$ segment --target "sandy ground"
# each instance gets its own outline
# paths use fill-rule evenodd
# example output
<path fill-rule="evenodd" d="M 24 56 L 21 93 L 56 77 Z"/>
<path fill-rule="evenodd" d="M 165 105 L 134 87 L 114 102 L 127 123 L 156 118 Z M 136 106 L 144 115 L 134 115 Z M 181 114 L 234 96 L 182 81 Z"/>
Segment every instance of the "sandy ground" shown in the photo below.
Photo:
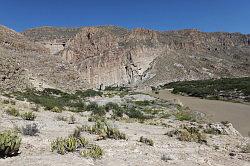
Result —
<path fill-rule="evenodd" d="M 166 90 L 161 90 L 158 95 L 151 92 L 148 93 L 156 97 L 169 100 L 178 99 L 186 106 L 195 111 L 203 112 L 204 113 L 213 121 L 227 121 L 231 122 L 238 131 L 244 136 L 249 136 L 250 138 L 250 105 L 249 105 L 238 103 L 227 102 L 214 100 L 199 99 L 199 98 L 183 96 L 172 94 L 170 91 Z"/>

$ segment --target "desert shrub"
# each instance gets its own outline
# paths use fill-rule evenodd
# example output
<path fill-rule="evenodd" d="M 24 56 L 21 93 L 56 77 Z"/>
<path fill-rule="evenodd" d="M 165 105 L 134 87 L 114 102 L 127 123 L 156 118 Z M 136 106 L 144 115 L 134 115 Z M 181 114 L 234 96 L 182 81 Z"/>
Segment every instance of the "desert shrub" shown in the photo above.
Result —
<path fill-rule="evenodd" d="M 213 127 L 209 124 L 207 128 L 204 129 L 204 133 L 210 134 L 217 135 L 223 134 L 222 131 L 215 127 Z"/>
<path fill-rule="evenodd" d="M 76 95 L 80 96 L 84 98 L 87 97 L 102 96 L 103 93 L 100 91 L 96 91 L 92 89 L 88 89 L 84 91 L 78 91 L 77 90 Z"/>
<path fill-rule="evenodd" d="M 182 121 L 195 121 L 195 117 L 193 116 L 191 112 L 187 111 L 179 111 L 179 112 L 175 114 L 176 119 Z"/>
<path fill-rule="evenodd" d="M 84 138 L 78 138 L 71 136 L 70 136 L 66 138 L 58 138 L 51 143 L 51 148 L 52 152 L 55 151 L 58 153 L 63 155 L 69 152 L 73 152 L 81 148 L 85 147 L 88 143 L 88 141 Z"/>
<path fill-rule="evenodd" d="M 129 90 L 129 88 L 128 87 L 120 86 L 106 86 L 105 89 L 105 91 L 123 91 L 128 92 Z"/>
<path fill-rule="evenodd" d="M 28 124 L 24 127 L 22 127 L 22 134 L 31 136 L 35 136 L 39 131 L 38 127 L 37 129 L 37 124 L 33 123 L 34 124 Z"/>
<path fill-rule="evenodd" d="M 86 109 L 87 111 L 91 111 L 92 113 L 92 115 L 103 116 L 107 113 L 106 112 L 104 108 L 99 106 L 98 105 L 97 103 L 93 102 L 92 102 L 88 105 L 87 105 Z"/>
<path fill-rule="evenodd" d="M 22 114 L 21 113 L 21 117 L 25 120 L 28 120 L 33 121 L 36 117 L 36 115 L 31 111 L 27 112 L 26 112 Z"/>
<path fill-rule="evenodd" d="M 3 104 L 9 104 L 11 102 L 9 100 L 5 99 L 4 101 L 3 99 Z"/>
<path fill-rule="evenodd" d="M 76 129 L 74 129 L 72 136 L 76 138 L 80 138 L 81 132 L 81 130 L 82 132 L 81 127 L 77 126 L 79 127 L 76 127 Z"/>
<path fill-rule="evenodd" d="M 10 108 L 5 111 L 8 115 L 15 116 L 16 117 L 20 115 L 19 111 L 17 109 L 13 108 Z"/>
<path fill-rule="evenodd" d="M 80 152 L 80 155 L 84 157 L 90 157 L 95 159 L 100 158 L 103 156 L 104 152 L 98 145 L 90 145 L 87 150 L 84 150 Z"/>
<path fill-rule="evenodd" d="M 147 106 L 151 104 L 151 102 L 147 100 L 142 100 L 144 101 L 134 101 L 135 104 L 139 106 Z"/>
<path fill-rule="evenodd" d="M 154 143 L 152 139 L 144 138 L 146 137 L 141 136 L 139 140 L 139 142 L 145 143 L 146 144 L 152 146 L 154 145 Z"/>
<path fill-rule="evenodd" d="M 58 108 L 59 107 L 55 107 L 51 109 L 52 112 L 61 113 L 62 113 L 62 109 Z"/>
<path fill-rule="evenodd" d="M 170 161 L 168 160 L 173 160 L 171 157 L 164 154 L 163 154 L 161 158 L 161 160 L 162 160 L 166 162 Z"/>
<path fill-rule="evenodd" d="M 56 89 L 51 89 L 47 88 L 42 91 L 40 91 L 33 89 L 27 89 L 26 91 L 22 92 L 17 92 L 13 93 L 14 97 L 15 95 L 17 100 L 23 99 L 21 100 L 27 99 L 27 101 L 32 102 L 39 105 L 44 107 L 47 110 L 51 110 L 56 107 L 62 110 L 64 107 L 73 108 L 74 108 L 79 111 L 80 109 L 81 111 L 84 107 L 84 102 L 82 101 L 83 99 L 79 96 L 75 94 L 66 93 Z"/>
<path fill-rule="evenodd" d="M 93 115 L 89 117 L 88 120 L 89 122 L 93 122 L 102 121 L 102 122 L 106 121 L 105 117 L 100 116 L 96 115 Z"/>
<path fill-rule="evenodd" d="M 92 111 L 92 115 L 103 116 L 107 115 L 106 114 L 106 111 L 101 107 L 97 107 L 99 108 Z"/>
<path fill-rule="evenodd" d="M 55 117 L 57 118 L 56 119 L 59 121 L 67 121 L 69 119 L 67 117 L 60 115 L 59 115 Z"/>
<path fill-rule="evenodd" d="M 74 115 L 71 115 L 68 122 L 70 124 L 75 124 L 76 122 L 76 117 L 75 119 Z"/>
<path fill-rule="evenodd" d="M 242 152 L 245 153 L 250 153 L 250 143 L 248 143 L 248 144 L 242 147 Z"/>
<path fill-rule="evenodd" d="M 203 133 L 198 129 L 194 127 L 183 127 L 183 129 L 179 129 L 171 131 L 165 134 L 171 137 L 176 136 L 177 136 L 177 140 L 178 139 L 181 141 L 194 142 L 201 143 L 205 143 L 205 144 L 207 143 L 206 139 L 206 135 Z"/>
<path fill-rule="evenodd" d="M 15 132 L 11 131 L 2 131 L 4 132 L 0 132 L 0 156 L 1 158 L 5 157 L 9 157 L 13 156 L 18 155 L 18 153 L 21 143 L 21 139 Z"/>
<path fill-rule="evenodd" d="M 119 117 L 123 117 L 124 112 L 125 112 L 123 108 L 119 107 L 121 108 L 119 108 L 115 110 L 113 110 L 113 116 L 114 118 Z"/>
<path fill-rule="evenodd" d="M 12 105 L 16 105 L 16 102 L 14 100 L 10 100 L 10 104 Z"/>
<path fill-rule="evenodd" d="M 98 121 L 94 124 L 96 125 L 90 126 L 82 126 L 82 131 L 85 131 L 92 134 L 96 134 L 103 138 L 104 139 L 108 138 L 113 139 L 117 139 L 115 140 L 122 139 L 126 140 L 126 136 L 125 134 L 121 132 L 116 128 L 111 127 L 107 122 Z"/>
<path fill-rule="evenodd" d="M 110 102 L 108 103 L 104 106 L 105 111 L 106 110 L 107 111 L 111 110 L 115 110 L 119 109 L 119 105 L 115 103 L 111 102 Z"/>
<path fill-rule="evenodd" d="M 99 109 L 99 107 L 97 103 L 96 102 L 92 102 L 88 104 L 86 108 L 86 111 L 93 111 Z"/>
<path fill-rule="evenodd" d="M 129 117 L 130 118 L 134 118 L 144 120 L 145 118 L 144 114 L 139 110 L 135 109 L 128 109 L 127 108 L 126 113 Z"/>

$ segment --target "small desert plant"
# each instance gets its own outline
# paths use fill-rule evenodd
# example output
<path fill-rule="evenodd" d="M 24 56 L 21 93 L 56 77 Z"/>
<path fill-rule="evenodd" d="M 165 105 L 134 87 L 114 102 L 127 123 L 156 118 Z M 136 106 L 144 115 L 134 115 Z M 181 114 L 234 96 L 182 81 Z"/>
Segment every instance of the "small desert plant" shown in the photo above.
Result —
<path fill-rule="evenodd" d="M 54 141 L 51 144 L 51 148 L 52 152 L 55 151 L 58 153 L 63 155 L 67 153 L 68 152 L 73 152 L 79 149 L 80 148 L 85 147 L 88 143 L 88 141 L 84 138 L 78 138 L 71 136 L 67 137 L 69 138 L 58 138 Z"/>
<path fill-rule="evenodd" d="M 60 115 L 59 115 L 55 117 L 57 118 L 56 119 L 59 121 L 67 121 L 69 119 L 67 117 Z"/>
<path fill-rule="evenodd" d="M 177 136 L 177 140 L 178 138 L 180 141 L 195 142 L 200 143 L 204 143 L 206 144 L 207 142 L 206 137 L 207 136 L 198 129 L 194 127 L 188 127 L 185 126 L 181 129 L 179 129 L 171 131 L 165 134 L 171 137 L 176 136 Z"/>
<path fill-rule="evenodd" d="M 151 102 L 147 100 L 143 100 L 145 101 L 134 101 L 135 104 L 139 106 L 146 106 L 150 105 Z"/>
<path fill-rule="evenodd" d="M 89 117 L 88 120 L 90 122 L 104 121 L 103 122 L 106 120 L 105 118 L 100 116 L 93 115 Z"/>
<path fill-rule="evenodd" d="M 12 105 L 16 105 L 16 102 L 14 100 L 10 100 L 10 104 Z"/>
<path fill-rule="evenodd" d="M 15 132 L 11 131 L 4 131 L 0 133 L 0 155 L 1 159 L 3 157 L 8 157 L 17 155 L 21 144 L 21 139 Z"/>
<path fill-rule="evenodd" d="M 152 139 L 144 138 L 146 137 L 141 136 L 139 142 L 145 143 L 146 144 L 152 146 L 154 145 L 154 143 Z"/>
<path fill-rule="evenodd" d="M 90 157 L 95 159 L 100 158 L 102 157 L 104 153 L 102 149 L 97 145 L 92 145 L 86 150 L 84 150 L 80 152 L 81 156 L 86 157 Z"/>
<path fill-rule="evenodd" d="M 52 112 L 61 113 L 62 111 L 63 110 L 57 107 L 53 107 L 55 108 L 51 109 Z"/>
<path fill-rule="evenodd" d="M 21 117 L 25 120 L 35 121 L 33 120 L 37 117 L 36 116 L 33 112 L 29 111 L 30 112 L 26 112 L 22 114 L 21 113 Z"/>
<path fill-rule="evenodd" d="M 10 102 L 10 101 L 5 99 L 4 101 L 3 99 L 3 104 L 9 104 Z"/>
<path fill-rule="evenodd" d="M 177 120 L 184 121 L 195 121 L 195 119 L 191 112 L 187 111 L 181 111 L 177 113 L 176 112 L 175 116 Z"/>
<path fill-rule="evenodd" d="M 161 160 L 162 160 L 166 162 L 170 161 L 168 160 L 174 160 L 172 158 L 164 154 L 163 156 L 162 154 Z"/>
<path fill-rule="evenodd" d="M 91 111 L 92 113 L 92 115 L 103 116 L 107 113 L 106 112 L 103 107 L 98 106 L 98 104 L 94 102 L 92 102 L 88 105 L 87 105 L 86 109 L 87 111 Z"/>
<path fill-rule="evenodd" d="M 118 129 L 112 127 L 108 124 L 107 123 L 107 122 L 98 121 L 94 124 L 96 125 L 90 126 L 82 126 L 82 131 L 84 131 L 88 132 L 92 134 L 96 134 L 103 138 L 104 139 L 109 138 L 119 140 L 117 139 L 122 139 L 126 140 L 126 135 L 118 130 Z"/>
<path fill-rule="evenodd" d="M 250 143 L 248 143 L 248 144 L 242 147 L 242 152 L 245 153 L 250 153 Z"/>
<path fill-rule="evenodd" d="M 16 117 L 20 115 L 19 111 L 17 109 L 13 108 L 10 108 L 5 111 L 8 115 L 16 116 Z"/>
<path fill-rule="evenodd" d="M 75 124 L 76 120 L 77 119 L 73 116 L 75 115 L 71 115 L 69 119 L 68 124 Z"/>
<path fill-rule="evenodd" d="M 74 131 L 72 135 L 72 136 L 76 138 L 80 138 L 81 132 L 81 127 L 77 127 Z"/>
<path fill-rule="evenodd" d="M 33 123 L 34 124 L 28 124 L 24 127 L 22 127 L 22 132 L 24 135 L 35 136 L 39 131 L 37 127 L 37 124 Z"/>

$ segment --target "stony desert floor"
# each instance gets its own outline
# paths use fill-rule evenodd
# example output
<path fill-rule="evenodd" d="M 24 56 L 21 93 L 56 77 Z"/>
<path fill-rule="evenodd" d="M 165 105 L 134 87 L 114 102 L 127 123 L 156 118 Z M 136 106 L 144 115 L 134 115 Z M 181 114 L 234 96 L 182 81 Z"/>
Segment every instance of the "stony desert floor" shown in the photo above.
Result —
<path fill-rule="evenodd" d="M 81 136 L 98 145 L 104 150 L 104 155 L 99 159 L 86 158 L 82 157 L 76 152 L 61 155 L 51 151 L 50 146 L 51 141 L 59 137 L 66 137 L 73 132 L 77 126 L 86 125 L 90 125 L 94 123 L 87 120 L 91 116 L 89 112 L 76 113 L 65 111 L 61 113 L 46 111 L 41 108 L 34 112 L 38 117 L 33 121 L 28 121 L 18 117 L 14 117 L 6 114 L 5 110 L 10 107 L 10 103 L 6 105 L 2 103 L 0 109 L 0 130 L 11 129 L 29 124 L 36 123 L 39 129 L 39 133 L 35 136 L 29 136 L 20 134 L 22 138 L 22 142 L 19 155 L 17 156 L 0 159 L 0 165 L 7 166 L 64 166 L 97 165 L 112 166 L 133 165 L 143 166 L 147 165 L 154 166 L 164 165 L 179 166 L 221 166 L 225 165 L 230 166 L 250 166 L 250 153 L 241 153 L 241 147 L 249 142 L 249 138 L 243 136 L 230 125 L 223 128 L 228 134 L 219 135 L 207 134 L 207 144 L 202 144 L 194 142 L 190 142 L 180 141 L 174 137 L 170 137 L 165 133 L 179 128 L 183 125 L 192 126 L 201 126 L 207 124 L 185 121 L 181 121 L 171 118 L 156 120 L 161 122 L 153 124 L 128 121 L 122 121 L 108 120 L 109 123 L 127 135 L 127 140 L 117 140 L 113 139 L 97 140 L 98 135 L 90 134 L 86 132 L 81 132 Z M 35 105 L 24 101 L 17 101 L 13 107 L 18 108 L 21 112 L 29 110 Z M 69 118 L 73 114 L 76 120 L 74 124 L 70 124 L 66 121 L 59 121 L 57 117 L 61 116 Z M 149 138 L 154 141 L 154 146 L 147 145 L 138 141 L 141 136 Z M 103 101 L 100 97 L 90 99 L 92 100 Z M 2 102 L 6 97 L 1 97 Z"/>

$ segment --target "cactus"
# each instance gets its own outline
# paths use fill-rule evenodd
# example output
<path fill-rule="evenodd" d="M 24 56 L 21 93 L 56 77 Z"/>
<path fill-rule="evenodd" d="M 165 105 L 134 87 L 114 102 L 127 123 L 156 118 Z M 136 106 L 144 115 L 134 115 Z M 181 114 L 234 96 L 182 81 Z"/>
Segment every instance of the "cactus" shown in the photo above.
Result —
<path fill-rule="evenodd" d="M 111 127 L 108 123 L 104 121 L 105 122 L 101 121 L 96 121 L 95 125 L 91 126 L 85 126 L 87 125 L 82 126 L 82 131 L 85 131 L 91 134 L 96 134 L 102 137 L 103 139 L 108 138 L 114 139 L 119 140 L 117 139 L 122 139 L 126 140 L 127 139 L 125 134 L 121 132 L 116 128 Z"/>
<path fill-rule="evenodd" d="M 63 155 L 67 152 L 73 152 L 80 148 L 85 147 L 88 143 L 88 141 L 84 138 L 77 138 L 72 136 L 68 136 L 70 137 L 64 139 L 62 138 L 58 138 L 54 141 L 51 144 L 51 150 Z"/>
<path fill-rule="evenodd" d="M 12 131 L 5 131 L 0 133 L 0 157 L 6 157 L 13 156 L 17 155 L 21 144 L 21 139 L 17 134 Z"/>

